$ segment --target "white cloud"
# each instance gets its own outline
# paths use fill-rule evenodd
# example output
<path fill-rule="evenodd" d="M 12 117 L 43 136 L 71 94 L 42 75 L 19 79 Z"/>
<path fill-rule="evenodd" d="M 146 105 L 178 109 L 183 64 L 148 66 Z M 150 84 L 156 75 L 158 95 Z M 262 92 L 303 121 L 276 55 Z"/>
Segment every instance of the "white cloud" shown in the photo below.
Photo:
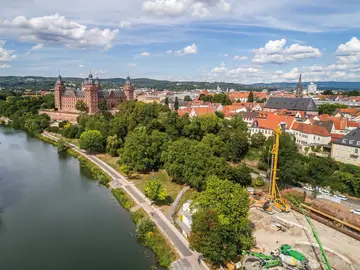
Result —
<path fill-rule="evenodd" d="M 83 68 L 85 66 L 81 64 L 77 66 L 80 68 Z"/>
<path fill-rule="evenodd" d="M 176 52 L 177 55 L 181 55 L 182 57 L 182 55 L 193 54 L 197 54 L 198 50 L 197 46 L 194 42 L 193 44 L 188 46 L 181 50 L 177 51 Z"/>
<path fill-rule="evenodd" d="M 2 40 L 0 40 L 0 62 L 2 61 L 6 62 L 16 58 L 18 56 L 13 54 L 16 51 L 12 50 L 8 50 L 4 49 L 4 44 L 5 46 L 6 41 Z"/>
<path fill-rule="evenodd" d="M 209 8 L 220 11 L 227 12 L 231 11 L 231 4 L 224 0 L 148 0 L 143 3 L 143 10 L 147 12 L 160 17 L 163 16 L 167 16 L 176 17 L 187 14 L 191 16 L 199 18 L 203 18 L 211 16 Z"/>
<path fill-rule="evenodd" d="M 31 50 L 38 50 L 44 47 L 44 44 L 40 43 L 38 44 L 37 44 L 31 48 L 33 49 Z"/>
<path fill-rule="evenodd" d="M 225 54 L 222 56 L 227 57 L 228 57 L 228 54 Z"/>
<path fill-rule="evenodd" d="M 220 67 L 224 67 L 225 65 L 225 63 L 223 61 L 220 65 Z"/>
<path fill-rule="evenodd" d="M 221 67 L 215 67 L 212 71 L 212 72 L 217 73 L 222 73 L 227 71 L 227 68 L 223 66 L 219 66 Z"/>
<path fill-rule="evenodd" d="M 145 57 L 151 56 L 150 55 L 150 53 L 148 52 L 142 52 L 140 55 L 140 56 Z"/>
<path fill-rule="evenodd" d="M 245 56 L 241 56 L 237 55 L 233 57 L 233 60 L 240 60 L 241 61 L 246 60 L 249 58 Z"/>
<path fill-rule="evenodd" d="M 253 50 L 254 54 L 255 54 L 252 60 L 253 62 L 261 64 L 272 63 L 280 64 L 283 63 L 302 59 L 306 59 L 317 58 L 323 56 L 319 49 L 308 46 L 304 46 L 297 43 L 293 44 L 289 47 L 285 47 L 286 43 L 285 39 L 280 40 L 271 40 L 265 44 L 265 47 Z"/>
<path fill-rule="evenodd" d="M 130 63 L 126 66 L 131 67 L 135 67 L 137 65 L 134 63 Z"/>
<path fill-rule="evenodd" d="M 174 52 L 171 50 L 166 51 L 167 54 L 172 54 Z"/>
<path fill-rule="evenodd" d="M 132 27 L 132 23 L 128 21 L 122 21 L 119 23 L 119 27 L 123 29 L 131 28 Z"/>
<path fill-rule="evenodd" d="M 68 47 L 73 47 L 84 48 L 93 46 L 100 47 L 107 49 L 111 48 L 111 44 L 115 39 L 119 29 L 112 30 L 108 29 L 90 28 L 77 22 L 69 20 L 65 17 L 58 14 L 40 17 L 36 17 L 28 19 L 23 16 L 18 16 L 11 20 L 0 21 L 0 28 L 3 27 L 17 32 L 20 40 L 23 41 L 28 41 L 35 42 L 39 44 L 46 44 L 50 43 L 57 44 L 62 44 Z"/>
<path fill-rule="evenodd" d="M 346 63 L 348 64 L 360 62 L 360 41 L 358 38 L 354 37 L 351 40 L 344 44 L 340 44 L 337 49 L 336 54 L 340 63 Z"/>
<path fill-rule="evenodd" d="M 12 66 L 7 64 L 2 64 L 1 66 L 0 64 L 0 68 L 9 68 Z"/>
<path fill-rule="evenodd" d="M 102 69 L 100 69 L 92 71 L 95 76 L 106 75 L 108 72 L 107 71 Z"/>
<path fill-rule="evenodd" d="M 143 3 L 143 10 L 144 10 L 158 16 L 178 16 L 182 14 L 185 10 L 185 4 L 183 1 L 179 0 L 151 0 Z"/>
<path fill-rule="evenodd" d="M 208 17 L 211 15 L 209 10 L 205 7 L 203 3 L 197 2 L 191 6 L 192 12 L 192 16 L 195 17 L 203 18 Z"/>
<path fill-rule="evenodd" d="M 261 70 L 259 69 L 258 69 L 250 67 L 240 67 L 240 68 L 229 70 L 229 72 L 227 73 L 232 74 L 249 73 L 257 73 Z"/>

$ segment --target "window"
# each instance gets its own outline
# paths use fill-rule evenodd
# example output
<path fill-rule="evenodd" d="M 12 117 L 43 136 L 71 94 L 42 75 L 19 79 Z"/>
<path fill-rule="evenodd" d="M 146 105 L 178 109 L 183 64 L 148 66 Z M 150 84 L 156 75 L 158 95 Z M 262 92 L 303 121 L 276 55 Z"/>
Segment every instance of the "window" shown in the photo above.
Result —
<path fill-rule="evenodd" d="M 360 141 L 356 141 L 358 142 L 355 144 L 359 146 L 360 145 Z"/>
<path fill-rule="evenodd" d="M 318 137 L 318 142 L 320 139 L 320 137 Z"/>
<path fill-rule="evenodd" d="M 354 140 L 350 140 L 349 143 L 350 144 L 354 144 Z"/>
<path fill-rule="evenodd" d="M 343 139 L 342 142 L 343 143 L 347 144 L 345 143 L 347 143 L 347 139 Z"/>
<path fill-rule="evenodd" d="M 354 149 L 354 153 L 357 154 L 358 154 L 358 149 Z"/>

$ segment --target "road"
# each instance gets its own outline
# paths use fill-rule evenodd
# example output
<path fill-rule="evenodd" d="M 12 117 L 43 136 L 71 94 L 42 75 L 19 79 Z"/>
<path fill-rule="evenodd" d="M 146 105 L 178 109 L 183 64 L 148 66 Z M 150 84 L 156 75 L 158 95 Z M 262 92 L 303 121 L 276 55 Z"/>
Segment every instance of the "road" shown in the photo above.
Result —
<path fill-rule="evenodd" d="M 110 166 L 96 156 L 88 154 L 83 150 L 79 149 L 76 145 L 69 143 L 68 144 L 71 148 L 87 158 L 102 169 L 105 172 L 113 179 L 110 185 L 117 188 L 123 188 L 133 199 L 133 200 L 143 208 L 153 220 L 159 229 L 168 239 L 176 249 L 180 255 L 180 259 L 172 265 L 173 269 L 191 269 L 198 270 L 209 269 L 202 260 L 200 264 L 198 263 L 199 254 L 189 248 L 189 243 L 185 238 L 165 216 L 160 209 L 153 205 L 149 199 L 145 197 L 143 193 L 131 182 L 130 182 L 122 175 Z M 48 138 L 57 141 L 58 138 L 44 131 L 43 135 Z"/>

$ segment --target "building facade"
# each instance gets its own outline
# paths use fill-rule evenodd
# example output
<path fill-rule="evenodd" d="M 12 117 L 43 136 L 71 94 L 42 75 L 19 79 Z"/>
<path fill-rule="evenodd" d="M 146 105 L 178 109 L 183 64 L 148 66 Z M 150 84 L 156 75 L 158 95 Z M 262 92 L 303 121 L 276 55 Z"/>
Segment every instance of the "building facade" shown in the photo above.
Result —
<path fill-rule="evenodd" d="M 108 110 L 115 109 L 119 103 L 125 100 L 134 100 L 134 88 L 130 81 L 130 77 L 127 77 L 123 90 L 102 90 L 101 87 L 100 80 L 97 78 L 93 78 L 91 73 L 84 81 L 80 90 L 78 89 L 70 89 L 66 87 L 63 81 L 61 76 L 59 75 L 55 85 L 54 91 L 55 101 L 55 106 L 59 112 L 67 112 L 74 113 L 78 112 L 76 109 L 76 103 L 80 100 L 84 101 L 87 106 L 89 114 L 93 114 L 99 111 L 99 104 L 105 102 Z"/>
<path fill-rule="evenodd" d="M 332 144 L 332 148 L 331 155 L 336 161 L 339 161 L 344 163 L 351 164 L 358 166 L 360 166 L 360 128 L 357 128 L 346 135 L 342 138 L 336 141 Z"/>

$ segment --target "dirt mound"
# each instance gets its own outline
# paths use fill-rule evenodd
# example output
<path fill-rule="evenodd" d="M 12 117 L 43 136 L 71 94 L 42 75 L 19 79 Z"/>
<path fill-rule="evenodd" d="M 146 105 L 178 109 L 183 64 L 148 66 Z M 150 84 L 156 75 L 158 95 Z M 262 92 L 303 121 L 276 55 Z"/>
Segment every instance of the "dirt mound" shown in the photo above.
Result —
<path fill-rule="evenodd" d="M 328 201 L 322 200 L 312 200 L 311 203 L 311 207 L 312 207 L 325 213 L 335 217 L 345 222 L 347 222 L 353 225 L 360 227 L 360 216 L 349 212 L 349 210 L 340 204 Z"/>

